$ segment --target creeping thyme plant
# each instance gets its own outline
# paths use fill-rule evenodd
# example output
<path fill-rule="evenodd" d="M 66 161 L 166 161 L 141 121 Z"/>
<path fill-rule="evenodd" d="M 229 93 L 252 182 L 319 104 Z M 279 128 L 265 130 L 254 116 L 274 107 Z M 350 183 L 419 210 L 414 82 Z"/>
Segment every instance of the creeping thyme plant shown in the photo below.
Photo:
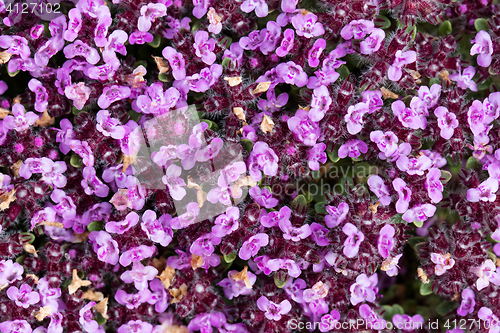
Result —
<path fill-rule="evenodd" d="M 496 0 L 66 0 L 0 1 L 0 333 L 138 332 L 142 333 L 401 332 L 500 332 L 500 196 L 500 124 L 500 3 Z"/>

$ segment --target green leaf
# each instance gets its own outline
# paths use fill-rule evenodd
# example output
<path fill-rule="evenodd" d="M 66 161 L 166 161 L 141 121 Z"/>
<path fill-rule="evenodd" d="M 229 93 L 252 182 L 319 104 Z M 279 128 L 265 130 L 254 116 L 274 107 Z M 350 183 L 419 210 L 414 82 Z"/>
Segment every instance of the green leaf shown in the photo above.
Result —
<path fill-rule="evenodd" d="M 94 231 L 99 231 L 104 230 L 104 225 L 102 221 L 93 221 L 87 226 L 87 230 L 91 232 Z"/>
<path fill-rule="evenodd" d="M 139 60 L 135 62 L 133 66 L 133 69 L 135 69 L 139 66 L 141 65 L 146 68 L 147 68 L 147 61 L 143 60 Z"/>
<path fill-rule="evenodd" d="M 390 27 L 391 26 L 391 22 L 386 16 L 380 15 L 374 20 L 375 26 L 376 27 L 382 29 L 386 29 Z"/>
<path fill-rule="evenodd" d="M 452 26 L 450 21 L 448 20 L 446 20 L 440 25 L 438 30 L 440 36 L 446 36 L 451 34 L 452 32 Z"/>
<path fill-rule="evenodd" d="M 254 144 L 253 141 L 252 141 L 248 139 L 242 139 L 240 140 L 241 144 L 246 151 L 251 152 L 253 148 Z"/>
<path fill-rule="evenodd" d="M 305 196 L 307 203 L 311 203 L 313 200 L 313 195 L 310 193 L 309 192 L 305 192 L 304 196 Z"/>
<path fill-rule="evenodd" d="M 77 168 L 81 168 L 79 167 L 83 166 L 82 158 L 78 155 L 75 153 L 73 153 L 70 159 L 70 163 L 73 167 Z"/>
<path fill-rule="evenodd" d="M 327 202 L 317 202 L 314 207 L 316 212 L 319 214 L 325 214 L 327 213 L 325 208 L 327 204 Z"/>
<path fill-rule="evenodd" d="M 274 273 L 274 279 L 275 285 L 279 288 L 283 288 L 286 284 L 288 281 L 290 277 L 285 271 L 281 271 L 281 270 Z"/>
<path fill-rule="evenodd" d="M 436 307 L 436 311 L 440 316 L 444 316 L 454 311 L 457 307 L 457 303 L 453 301 L 445 301 L 441 303 Z"/>
<path fill-rule="evenodd" d="M 222 60 L 222 66 L 225 68 L 232 67 L 232 60 L 228 57 L 227 57 Z"/>
<path fill-rule="evenodd" d="M 148 43 L 151 47 L 156 48 L 158 48 L 160 46 L 161 42 L 161 36 L 159 35 L 155 35 L 153 41 L 152 41 Z"/>
<path fill-rule="evenodd" d="M 230 263 L 234 261 L 237 257 L 237 253 L 235 252 L 231 252 L 230 254 L 226 255 L 224 254 L 223 256 L 226 263 Z"/>
<path fill-rule="evenodd" d="M 412 223 L 417 227 L 419 227 L 419 228 L 423 226 L 423 221 L 420 221 L 416 220 Z"/>
<path fill-rule="evenodd" d="M 432 294 L 432 286 L 430 282 L 428 283 L 424 283 L 422 282 L 420 286 L 420 294 L 424 296 Z"/>
<path fill-rule="evenodd" d="M 23 243 L 27 243 L 32 244 L 35 239 L 35 235 L 31 234 L 33 233 L 23 232 L 25 233 L 21 233 L 21 240 Z"/>
<path fill-rule="evenodd" d="M 138 123 L 142 116 L 142 114 L 137 112 L 133 110 L 129 110 L 128 112 L 130 119 L 136 121 Z"/>
<path fill-rule="evenodd" d="M 392 312 L 393 316 L 396 314 L 404 314 L 404 310 L 402 306 L 398 304 L 394 304 L 392 307 Z"/>
<path fill-rule="evenodd" d="M 98 311 L 95 315 L 95 319 L 98 324 L 100 325 L 104 325 L 106 322 L 106 320 Z"/>
<path fill-rule="evenodd" d="M 20 255 L 22 256 L 17 257 L 15 261 L 17 263 L 21 264 L 21 265 L 23 264 L 26 257 L 25 255 Z"/>
<path fill-rule="evenodd" d="M 345 65 L 341 65 L 338 70 L 339 75 L 340 74 L 339 78 L 342 80 L 344 80 L 349 76 L 350 72 L 348 68 Z"/>
<path fill-rule="evenodd" d="M 469 157 L 466 163 L 466 169 L 474 169 L 482 167 L 480 161 L 475 158 L 472 156 L 470 157 Z"/>
<path fill-rule="evenodd" d="M 327 155 L 330 160 L 335 163 L 339 161 L 340 159 L 340 157 L 338 155 L 339 146 L 336 146 L 332 152 L 327 152 Z"/>
<path fill-rule="evenodd" d="M 299 195 L 292 201 L 291 205 L 292 209 L 296 210 L 294 211 L 301 210 L 298 208 L 305 208 L 307 205 L 307 200 L 305 196 L 303 195 Z"/>
<path fill-rule="evenodd" d="M 474 23 L 474 25 L 476 29 L 478 32 L 482 30 L 486 31 L 490 30 L 489 29 L 488 21 L 486 19 L 482 18 L 477 18 Z"/>
<path fill-rule="evenodd" d="M 11 77 L 13 77 L 17 75 L 20 71 L 21 70 L 18 70 L 12 73 L 7 70 L 8 75 Z"/>
<path fill-rule="evenodd" d="M 431 78 L 429 81 L 429 87 L 430 87 L 435 84 L 441 85 L 441 81 L 439 79 L 435 78 Z"/>
<path fill-rule="evenodd" d="M 443 170 L 441 170 L 441 175 L 440 179 L 442 184 L 446 184 L 450 179 L 451 181 L 452 175 L 449 171 Z"/>
<path fill-rule="evenodd" d="M 218 128 L 217 124 L 213 122 L 210 120 L 204 119 L 202 119 L 200 120 L 208 124 L 208 128 L 214 130 L 214 131 L 218 130 Z"/>
<path fill-rule="evenodd" d="M 169 79 L 166 73 L 161 73 L 159 74 L 158 75 L 158 79 L 163 82 L 169 82 Z"/>

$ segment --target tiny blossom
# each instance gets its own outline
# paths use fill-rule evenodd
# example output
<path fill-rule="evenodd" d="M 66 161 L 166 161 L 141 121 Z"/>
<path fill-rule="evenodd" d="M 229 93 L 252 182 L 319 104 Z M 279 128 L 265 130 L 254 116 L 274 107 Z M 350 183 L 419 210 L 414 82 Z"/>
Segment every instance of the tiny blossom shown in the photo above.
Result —
<path fill-rule="evenodd" d="M 252 287 L 255 283 L 257 278 L 256 275 L 248 271 L 246 272 L 248 279 L 249 286 L 246 285 L 245 281 L 241 280 L 236 280 L 235 277 L 239 272 L 234 270 L 228 271 L 228 277 L 220 281 L 220 282 L 216 284 L 222 287 L 225 295 L 230 300 L 241 295 L 249 295 L 252 291 Z"/>
<path fill-rule="evenodd" d="M 483 182 L 476 188 L 472 188 L 467 190 L 467 200 L 471 202 L 477 202 L 481 201 L 488 202 L 486 201 L 493 202 L 496 200 L 496 193 L 499 187 L 499 181 L 493 178 L 489 178 Z"/>
<path fill-rule="evenodd" d="M 153 328 L 153 327 L 150 323 L 139 320 L 130 320 L 127 324 L 123 324 L 118 328 L 117 333 L 130 333 L 134 332 L 147 333 L 151 333 Z"/>
<path fill-rule="evenodd" d="M 379 150 L 386 156 L 384 157 L 389 157 L 393 156 L 396 152 L 398 148 L 398 139 L 396 135 L 391 131 L 383 132 L 379 130 L 370 133 L 370 140 L 376 143 Z"/>
<path fill-rule="evenodd" d="M 96 305 L 94 301 L 90 302 L 80 309 L 79 313 L 80 319 L 79 317 L 79 321 L 83 328 L 88 332 L 96 332 L 98 328 L 98 324 L 96 320 L 94 320 L 94 317 L 92 311 L 92 307 Z"/>
<path fill-rule="evenodd" d="M 397 178 L 393 180 L 392 184 L 394 188 L 398 194 L 398 199 L 396 203 L 396 211 L 399 213 L 405 213 L 408 209 L 411 198 L 412 191 L 411 190 L 404 181 L 400 178 Z"/>
<path fill-rule="evenodd" d="M 380 48 L 385 37 L 385 33 L 384 30 L 378 28 L 374 28 L 371 33 L 365 40 L 361 41 L 360 46 L 360 52 L 363 54 L 368 55 L 378 51 Z"/>
<path fill-rule="evenodd" d="M 500 285 L 500 273 L 496 273 L 496 267 L 492 260 L 486 259 L 480 266 L 473 269 L 473 273 L 478 276 L 476 283 L 476 287 L 478 291 L 488 287 L 490 282 L 497 286 Z"/>
<path fill-rule="evenodd" d="M 407 222 L 411 223 L 415 221 L 419 222 L 423 222 L 427 220 L 428 218 L 433 216 L 437 208 L 434 205 L 430 204 L 418 204 L 409 209 L 403 214 L 402 219 Z"/>
<path fill-rule="evenodd" d="M 320 332 L 329 332 L 334 330 L 335 326 L 339 327 L 338 326 L 337 323 L 339 323 L 340 318 L 340 314 L 337 310 L 333 310 L 328 314 L 326 314 L 322 316 L 320 321 L 321 323 L 319 327 Z"/>
<path fill-rule="evenodd" d="M 256 255 L 262 246 L 268 245 L 269 241 L 269 235 L 262 233 L 253 236 L 246 240 L 243 244 L 239 251 L 239 257 L 244 260 L 247 260 Z"/>
<path fill-rule="evenodd" d="M 27 59 L 30 55 L 30 49 L 28 45 L 28 42 L 26 38 L 20 36 L 16 36 L 2 35 L 0 38 L 0 48 L 7 49 L 6 52 L 15 55 L 20 55 L 22 59 Z"/>
<path fill-rule="evenodd" d="M 319 59 L 322 53 L 326 46 L 326 42 L 324 39 L 320 38 L 321 39 L 317 39 L 308 53 L 308 63 L 310 67 L 316 67 L 319 65 L 320 61 Z"/>
<path fill-rule="evenodd" d="M 1 323 L 0 324 L 0 331 L 3 333 L 29 333 L 33 332 L 33 331 L 29 323 L 25 320 L 15 320 L 13 321 L 5 321 Z"/>
<path fill-rule="evenodd" d="M 114 265 L 118 262 L 119 252 L 119 248 L 118 244 L 107 232 L 103 231 L 92 231 L 89 235 L 89 239 L 93 244 L 94 253 L 95 251 L 100 261 L 102 261 Z"/>
<path fill-rule="evenodd" d="M 292 226 L 290 221 L 282 219 L 279 223 L 279 227 L 283 232 L 283 238 L 289 240 L 296 242 L 297 242 L 310 236 L 311 234 L 311 230 L 310 225 L 306 224 L 298 228 Z"/>
<path fill-rule="evenodd" d="M 349 211 L 349 207 L 347 203 L 343 202 L 338 205 L 338 207 L 328 205 L 324 207 L 328 214 L 325 218 L 325 223 L 328 228 L 333 228 L 341 224 L 346 218 Z"/>
<path fill-rule="evenodd" d="M 472 289 L 468 288 L 462 290 L 461 296 L 462 298 L 461 304 L 459 308 L 457 309 L 457 313 L 461 316 L 466 316 L 473 313 L 476 302 L 475 301 L 475 295 Z"/>
<path fill-rule="evenodd" d="M 438 102 L 439 99 L 441 95 L 441 85 L 437 84 L 433 84 L 430 89 L 426 86 L 421 86 L 419 89 L 418 93 L 418 97 L 425 102 L 427 107 L 430 108 L 434 107 Z"/>
<path fill-rule="evenodd" d="M 240 8 L 243 12 L 248 13 L 249 13 L 254 10 L 257 17 L 266 17 L 268 14 L 268 6 L 266 0 L 246 0 L 241 4 Z"/>
<path fill-rule="evenodd" d="M 264 173 L 264 174 L 270 176 L 274 176 L 277 174 L 278 166 L 278 157 L 274 151 L 267 143 L 259 141 L 260 142 L 255 143 L 252 151 L 249 158 L 249 166 L 248 164 L 249 173 L 253 180 L 258 181 L 262 179 L 261 169 Z"/>
<path fill-rule="evenodd" d="M 142 6 L 140 10 L 141 15 L 138 20 L 138 27 L 139 31 L 145 32 L 149 31 L 153 22 L 158 18 L 165 16 L 167 11 L 167 6 L 162 3 L 151 3 Z"/>
<path fill-rule="evenodd" d="M 39 116 L 32 112 L 26 112 L 24 107 L 19 103 L 17 103 L 12 106 L 12 112 L 13 116 L 9 115 L 6 116 L 3 121 L 3 127 L 8 130 L 14 129 L 18 132 L 23 132 L 25 131 L 38 120 Z"/>
<path fill-rule="evenodd" d="M 400 254 L 393 257 L 387 257 L 382 264 L 381 269 L 383 271 L 385 271 L 388 276 L 397 276 L 399 267 L 398 264 L 399 260 L 402 256 L 402 254 Z"/>
<path fill-rule="evenodd" d="M 37 303 L 40 301 L 40 296 L 38 292 L 32 290 L 32 288 L 27 284 L 22 284 L 19 288 L 12 286 L 7 289 L 7 295 L 9 299 L 13 300 L 18 307 L 28 308 L 28 307 Z"/>
<path fill-rule="evenodd" d="M 275 198 L 272 195 L 272 194 L 268 188 L 263 188 L 261 189 L 257 186 L 253 186 L 249 191 L 250 196 L 260 205 L 266 208 L 271 208 L 275 207 L 278 203 L 279 201 Z"/>
<path fill-rule="evenodd" d="M 367 147 L 366 143 L 360 140 L 350 140 L 343 144 L 342 144 L 338 151 L 338 156 L 341 158 L 345 158 L 348 156 L 352 158 L 358 158 L 363 152 L 363 154 L 367 152 Z"/>
<path fill-rule="evenodd" d="M 475 44 L 472 46 L 470 51 L 470 55 L 474 55 L 478 54 L 477 61 L 478 65 L 483 67 L 487 67 L 491 64 L 493 51 L 493 47 L 491 37 L 486 31 L 482 30 L 477 33 L 475 38 L 471 42 Z"/>
<path fill-rule="evenodd" d="M 185 181 L 179 177 L 182 172 L 182 168 L 174 164 L 172 164 L 167 168 L 166 173 L 162 178 L 162 182 L 167 185 L 169 190 L 170 194 L 174 200 L 182 200 L 186 194 L 186 190 L 184 188 L 186 185 Z"/>
<path fill-rule="evenodd" d="M 145 232 L 150 240 L 161 245 L 166 247 L 170 243 L 172 239 L 173 233 L 170 227 L 171 216 L 167 214 L 163 215 L 158 219 L 156 219 L 156 213 L 151 210 L 146 210 L 142 217 L 141 229 Z"/>
<path fill-rule="evenodd" d="M 81 186 L 83 187 L 86 194 L 90 195 L 94 194 L 99 197 L 106 197 L 109 192 L 109 187 L 102 182 L 96 175 L 96 170 L 92 166 L 88 166 L 83 169 L 83 178 L 84 178 L 81 182 Z"/>
<path fill-rule="evenodd" d="M 36 111 L 39 112 L 43 112 L 47 109 L 48 103 L 48 94 L 46 89 L 39 80 L 35 79 L 31 79 L 28 84 L 29 89 L 33 92 L 34 92 L 36 97 L 34 106 Z"/>
<path fill-rule="evenodd" d="M 292 300 L 298 303 L 302 303 L 303 301 L 303 291 L 306 287 L 307 286 L 304 280 L 299 278 L 299 279 L 292 280 L 294 279 L 289 279 L 285 286 L 283 288 L 288 295 L 292 298 Z"/>
<path fill-rule="evenodd" d="M 292 61 L 285 63 L 280 63 L 276 68 L 277 75 L 285 81 L 286 83 L 295 85 L 299 87 L 302 87 L 308 83 L 308 77 L 300 65 L 298 65 Z"/>
<path fill-rule="evenodd" d="M 371 302 L 375 301 L 376 296 L 376 292 L 373 285 L 373 280 L 374 276 L 376 279 L 376 273 L 369 278 L 366 274 L 361 274 L 356 278 L 356 282 L 350 286 L 350 291 L 351 295 L 350 300 L 353 306 L 365 301 Z"/>
<path fill-rule="evenodd" d="M 450 80 L 455 81 L 456 81 L 458 86 L 463 89 L 469 89 L 472 91 L 477 91 L 477 87 L 476 83 L 472 80 L 476 72 L 475 68 L 473 66 L 469 66 L 460 73 L 460 70 L 458 73 L 450 74 L 449 76 Z"/>
<path fill-rule="evenodd" d="M 414 331 L 415 328 L 423 327 L 424 321 L 423 317 L 419 314 L 417 314 L 411 317 L 411 316 L 403 314 L 395 314 L 392 320 L 395 326 L 395 327 L 400 328 L 404 331 Z"/>
<path fill-rule="evenodd" d="M 146 302 L 151 296 L 150 290 L 146 288 L 142 290 L 135 294 L 128 294 L 124 291 L 120 289 L 116 291 L 114 298 L 119 304 L 124 305 L 131 310 L 136 308 L 140 306 L 141 304 Z"/>
<path fill-rule="evenodd" d="M 291 214 L 291 210 L 289 207 L 285 206 L 278 211 L 273 211 L 268 213 L 264 211 L 260 218 L 260 222 L 262 226 L 269 228 L 273 227 L 278 226 L 281 221 L 288 221 L 290 218 Z"/>
<path fill-rule="evenodd" d="M 168 46 L 163 49 L 162 54 L 165 59 L 167 59 L 172 69 L 172 74 L 176 80 L 183 80 L 186 76 L 185 61 L 182 53 L 178 52 L 172 47 Z"/>
<path fill-rule="evenodd" d="M 48 173 L 51 169 L 53 165 L 53 161 L 45 157 L 40 158 L 27 158 L 24 162 L 19 169 L 19 175 L 25 179 L 29 179 L 33 173 L 39 173 L 43 174 Z"/>
<path fill-rule="evenodd" d="M 170 294 L 168 294 L 160 279 L 156 278 L 150 282 L 150 289 L 153 291 L 148 301 L 147 302 L 152 305 L 155 305 L 155 311 L 159 313 L 164 313 L 167 308 L 169 304 L 169 300 Z"/>
<path fill-rule="evenodd" d="M 196 160 L 200 162 L 203 162 L 214 159 L 219 153 L 223 146 L 223 141 L 219 138 L 214 138 L 208 145 L 198 150 L 195 154 Z"/>
<path fill-rule="evenodd" d="M 136 44 L 141 45 L 145 43 L 149 43 L 153 41 L 154 37 L 151 33 L 147 32 L 135 31 L 131 33 L 128 39 L 129 43 L 132 45 Z"/>
<path fill-rule="evenodd" d="M 287 122 L 288 128 L 292 131 L 294 135 L 298 140 L 306 145 L 310 146 L 314 146 L 320 137 L 321 131 L 317 123 L 310 120 L 308 116 L 308 112 L 304 110 L 299 109 L 294 116 L 288 119 Z M 251 173 L 252 178 L 256 180 Z"/>
<path fill-rule="evenodd" d="M 445 272 L 453 267 L 455 263 L 455 260 L 451 258 L 449 253 L 445 255 L 437 253 L 431 253 L 431 260 L 435 265 L 436 263 L 435 270 L 435 274 L 439 276 L 444 274 Z"/>
<path fill-rule="evenodd" d="M 441 170 L 434 168 L 430 168 L 426 176 L 426 182 L 425 182 L 429 197 L 433 203 L 437 203 L 441 201 L 443 197 L 442 193 L 444 188 L 442 182 L 440 181 L 441 175 Z"/>
<path fill-rule="evenodd" d="M 385 225 L 380 231 L 380 232 L 378 240 L 378 246 L 377 244 L 379 254 L 384 258 L 387 258 L 394 247 L 394 240 L 395 230 L 393 226 L 389 225 Z"/>
<path fill-rule="evenodd" d="M 71 59 L 76 56 L 80 56 L 85 58 L 89 64 L 95 65 L 98 61 L 99 63 L 100 58 L 99 54 L 96 49 L 91 47 L 85 43 L 77 39 L 75 42 L 66 46 L 63 51 L 66 58 Z"/>
<path fill-rule="evenodd" d="M 271 301 L 265 296 L 261 296 L 257 301 L 257 305 L 260 310 L 265 312 L 265 316 L 270 320 L 279 321 L 282 315 L 287 314 L 291 309 L 291 304 L 287 299 L 278 304 Z"/>
<path fill-rule="evenodd" d="M 172 219 L 170 223 L 171 228 L 175 230 L 184 228 L 194 223 L 200 212 L 199 206 L 197 202 L 192 202 L 188 204 L 187 203 L 186 212 L 186 213 L 180 215 Z"/>
<path fill-rule="evenodd" d="M 325 246 L 329 245 L 329 241 L 327 237 L 329 230 L 326 228 L 315 222 L 310 225 L 311 231 L 311 238 L 315 241 L 318 246 Z"/>
<path fill-rule="evenodd" d="M 354 105 L 349 106 L 347 113 L 344 118 L 347 124 L 347 128 L 349 133 L 353 135 L 358 133 L 362 130 L 363 124 L 363 117 L 369 110 L 368 103 L 361 102 Z"/>
<path fill-rule="evenodd" d="M 201 236 L 194 241 L 189 249 L 192 254 L 202 256 L 210 256 L 214 252 L 215 248 L 214 246 L 220 244 L 221 238 L 214 235 L 210 233 Z"/>
<path fill-rule="evenodd" d="M 402 156 L 397 160 L 396 164 L 399 169 L 411 175 L 423 175 L 425 171 L 429 169 L 432 165 L 432 161 L 427 156 L 423 155 L 417 158 L 413 157 Z"/>
<path fill-rule="evenodd" d="M 130 96 L 131 90 L 128 86 L 124 86 L 113 85 L 109 87 L 105 87 L 97 102 L 100 108 L 105 109 L 109 107 L 114 102 L 128 98 Z"/>
<path fill-rule="evenodd" d="M 344 242 L 344 246 L 343 251 L 344 255 L 349 258 L 354 258 L 358 253 L 360 244 L 364 241 L 365 237 L 363 233 L 357 229 L 357 227 L 350 223 L 348 223 L 343 226 L 342 230 L 344 234 L 348 236 Z"/>
<path fill-rule="evenodd" d="M 71 219 L 75 217 L 76 213 L 76 206 L 74 203 L 72 198 L 66 195 L 64 191 L 59 189 L 55 189 L 51 194 L 50 199 L 58 204 L 52 207 L 57 213 L 57 214 L 61 216 L 65 219 Z"/>
<path fill-rule="evenodd" d="M 276 54 L 280 57 L 285 57 L 292 49 L 294 45 L 294 30 L 292 29 L 286 29 L 284 32 L 282 40 L 280 45 L 276 50 Z"/>
<path fill-rule="evenodd" d="M 371 175 L 368 179 L 367 184 L 368 184 L 371 191 L 375 193 L 380 202 L 383 206 L 387 206 L 391 201 L 389 190 L 387 186 L 381 177 L 377 175 Z"/>
<path fill-rule="evenodd" d="M 193 10 L 193 14 L 196 18 L 200 19 L 207 13 L 208 5 L 209 0 L 193 0 L 194 9 Z M 167 37 L 170 39 L 174 36 L 170 37 Z"/>
<path fill-rule="evenodd" d="M 498 327 L 500 320 L 494 313 L 493 315 L 493 311 L 487 307 L 484 307 L 484 306 L 479 309 L 478 314 L 478 318 L 484 321 L 485 328 L 488 327 L 490 333 L 497 333 L 499 328 Z"/>
<path fill-rule="evenodd" d="M 327 146 L 323 143 L 318 143 L 308 150 L 308 165 L 311 170 L 319 170 L 320 166 L 320 163 L 324 164 L 327 160 L 327 155 L 325 151 L 326 147 Z"/>
<path fill-rule="evenodd" d="M 327 285 L 323 284 L 323 282 L 319 281 L 309 289 L 304 290 L 303 295 L 303 300 L 308 303 L 314 300 L 324 298 L 326 297 L 329 291 L 330 287 Z"/>
<path fill-rule="evenodd" d="M 330 94 L 326 86 L 321 86 L 314 89 L 313 93 L 313 97 L 311 103 L 311 108 L 309 112 L 309 117 L 312 121 L 317 122 L 322 119 L 332 103 L 332 98 L 331 100 Z"/>
<path fill-rule="evenodd" d="M 270 259 L 267 263 L 267 267 L 268 267 L 270 271 L 277 271 L 281 269 L 286 269 L 288 273 L 291 277 L 296 277 L 300 276 L 301 272 L 301 270 L 299 266 L 294 260 L 290 259 Z"/>
<path fill-rule="evenodd" d="M 224 314 L 220 312 L 215 312 L 211 313 L 205 313 L 199 314 L 192 319 L 188 325 L 189 332 L 192 332 L 200 330 L 200 332 L 212 332 L 213 328 L 212 327 L 220 328 L 227 320 Z"/>
<path fill-rule="evenodd" d="M 156 251 L 156 246 L 151 246 L 142 245 L 135 247 L 123 252 L 119 259 L 120 265 L 125 267 L 129 265 L 133 262 L 138 262 L 144 259 L 150 258 Z"/>
<path fill-rule="evenodd" d="M 153 280 L 158 273 L 157 269 L 151 266 L 144 266 L 139 262 L 134 262 L 131 270 L 124 272 L 120 277 L 124 282 L 129 283 L 133 282 L 136 289 L 141 290 L 147 289 L 147 281 Z"/>
<path fill-rule="evenodd" d="M 405 104 L 399 100 L 392 103 L 391 108 L 394 114 L 399 120 L 403 126 L 413 129 L 425 129 L 427 124 L 427 119 L 423 116 L 418 114 L 413 108 L 409 108 L 405 106 Z"/>
<path fill-rule="evenodd" d="M 216 59 L 216 55 L 213 52 L 215 45 L 215 40 L 212 38 L 208 39 L 209 36 L 207 32 L 205 31 L 198 30 L 195 35 L 195 43 L 193 46 L 195 50 L 196 56 L 202 59 L 202 61 L 208 65 L 212 65 Z"/>
<path fill-rule="evenodd" d="M 214 223 L 215 224 L 212 228 L 212 233 L 216 236 L 223 237 L 237 230 L 239 225 L 238 220 L 240 216 L 239 209 L 236 207 L 228 207 L 225 214 L 222 214 L 217 217 Z"/>
<path fill-rule="evenodd" d="M 367 112 L 371 114 L 377 111 L 383 106 L 382 93 L 380 90 L 376 90 L 372 91 L 370 90 L 366 90 L 361 93 L 362 95 L 362 102 L 368 104 L 369 111 Z"/>
<path fill-rule="evenodd" d="M 454 133 L 454 129 L 458 127 L 459 123 L 457 119 L 455 113 L 449 112 L 447 108 L 440 106 L 433 111 L 438 119 L 438 125 L 440 129 L 440 136 L 447 140 L 452 137 Z"/>
<path fill-rule="evenodd" d="M 64 88 L 64 92 L 67 98 L 73 100 L 73 106 L 79 110 L 83 108 L 87 101 L 90 96 L 91 89 L 89 87 L 85 86 L 84 82 L 79 82 L 79 83 L 67 86 Z"/>
<path fill-rule="evenodd" d="M 341 31 L 341 35 L 344 39 L 348 40 L 353 39 L 359 39 L 363 38 L 368 34 L 372 33 L 374 29 L 374 23 L 371 21 L 360 19 L 362 20 L 355 20 L 351 21 L 348 25 L 344 26 Z"/>
<path fill-rule="evenodd" d="M 388 78 L 392 81 L 399 81 L 402 76 L 402 67 L 415 62 L 417 58 L 416 51 L 407 51 L 403 52 L 399 49 L 395 54 L 395 59 L 393 63 L 388 70 Z"/>

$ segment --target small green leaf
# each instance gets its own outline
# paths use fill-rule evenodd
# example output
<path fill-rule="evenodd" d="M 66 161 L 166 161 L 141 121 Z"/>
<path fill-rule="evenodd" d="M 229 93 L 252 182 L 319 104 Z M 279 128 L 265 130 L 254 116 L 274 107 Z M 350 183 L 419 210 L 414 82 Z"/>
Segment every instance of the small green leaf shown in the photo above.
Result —
<path fill-rule="evenodd" d="M 442 184 L 446 184 L 450 179 L 451 181 L 452 175 L 450 172 L 445 170 L 441 170 L 441 175 L 440 180 Z"/>
<path fill-rule="evenodd" d="M 338 73 L 340 74 L 339 78 L 342 80 L 344 80 L 349 76 L 350 72 L 348 68 L 344 65 L 341 65 L 338 69 Z"/>
<path fill-rule="evenodd" d="M 490 30 L 489 29 L 488 21 L 486 19 L 482 18 L 477 18 L 474 23 L 474 25 L 476 29 L 478 32 L 482 30 L 486 31 Z"/>
<path fill-rule="evenodd" d="M 313 195 L 311 193 L 307 192 L 305 192 L 305 195 L 304 193 L 307 203 L 311 203 L 313 200 Z"/>
<path fill-rule="evenodd" d="M 457 307 L 457 303 L 453 301 L 445 301 L 441 303 L 436 307 L 436 311 L 439 315 L 444 316 L 454 311 Z"/>
<path fill-rule="evenodd" d="M 241 144 L 246 151 L 251 152 L 253 149 L 253 145 L 254 147 L 253 141 L 252 141 L 248 139 L 242 139 L 240 140 Z"/>
<path fill-rule="evenodd" d="M 98 311 L 95 315 L 95 319 L 98 324 L 100 325 L 104 325 L 106 322 L 106 320 Z"/>
<path fill-rule="evenodd" d="M 75 153 L 73 153 L 70 159 L 70 163 L 73 167 L 77 168 L 81 168 L 79 167 L 83 166 L 82 158 L 78 155 Z"/>
<path fill-rule="evenodd" d="M 139 60 L 135 62 L 133 66 L 133 69 L 135 69 L 139 66 L 141 65 L 146 68 L 147 68 L 147 61 L 143 60 Z"/>
<path fill-rule="evenodd" d="M 374 20 L 375 26 L 376 27 L 382 29 L 386 29 L 390 27 L 391 26 L 391 22 L 386 16 L 380 15 Z"/>
<path fill-rule="evenodd" d="M 274 279 L 275 285 L 279 288 L 283 288 L 286 284 L 288 281 L 290 277 L 285 271 L 284 271 L 281 270 L 274 273 Z"/>
<path fill-rule="evenodd" d="M 17 75 L 20 71 L 21 70 L 18 70 L 12 73 L 7 70 L 8 75 L 11 77 L 13 77 Z"/>
<path fill-rule="evenodd" d="M 158 75 L 158 79 L 163 82 L 169 82 L 169 79 L 166 73 L 161 73 L 159 74 Z"/>
<path fill-rule="evenodd" d="M 416 220 L 412 223 L 417 227 L 419 227 L 419 228 L 423 226 L 423 221 L 420 221 Z"/>
<path fill-rule="evenodd" d="M 431 78 L 429 81 L 429 87 L 430 87 L 435 84 L 441 85 L 441 81 L 439 79 L 435 78 Z"/>
<path fill-rule="evenodd" d="M 440 25 L 438 30 L 440 36 L 446 36 L 451 34 L 452 32 L 452 26 L 450 21 L 448 20 L 446 20 Z"/>
<path fill-rule="evenodd" d="M 21 264 L 21 265 L 23 264 L 26 257 L 25 255 L 20 255 L 22 256 L 17 257 L 15 261 L 17 263 Z"/>
<path fill-rule="evenodd" d="M 231 58 L 227 57 L 222 60 L 222 65 L 225 69 L 226 68 L 232 67 L 232 62 Z"/>
<path fill-rule="evenodd" d="M 153 41 L 152 41 L 148 43 L 151 47 L 156 48 L 158 48 L 160 46 L 161 42 L 161 36 L 159 35 L 155 35 Z"/>
<path fill-rule="evenodd" d="M 303 195 L 299 195 L 292 201 L 291 205 L 292 209 L 296 210 L 294 211 L 300 210 L 306 207 L 307 205 L 307 200 L 305 196 Z"/>
<path fill-rule="evenodd" d="M 420 294 L 424 296 L 432 294 L 432 287 L 431 283 L 424 283 L 422 282 L 420 286 Z"/>
<path fill-rule="evenodd" d="M 31 234 L 33 233 L 23 232 L 25 233 L 21 233 L 21 240 L 23 243 L 27 243 L 32 244 L 35 239 L 35 235 Z"/>
<path fill-rule="evenodd" d="M 87 226 L 87 230 L 91 232 L 94 231 L 99 231 L 104 230 L 104 225 L 102 221 L 93 221 Z"/>
<path fill-rule="evenodd" d="M 480 161 L 475 158 L 472 156 L 470 157 L 469 157 L 466 163 L 466 169 L 474 169 L 482 167 Z"/>
<path fill-rule="evenodd" d="M 398 304 L 394 304 L 392 307 L 392 312 L 393 316 L 396 314 L 404 314 L 404 310 L 402 306 Z"/>
<path fill-rule="evenodd" d="M 314 207 L 316 212 L 317 213 L 321 214 L 325 214 L 327 213 L 325 208 L 327 204 L 326 202 L 317 202 Z"/>
<path fill-rule="evenodd" d="M 211 121 L 211 120 L 206 119 L 202 119 L 200 120 L 208 124 L 208 128 L 214 130 L 215 132 L 218 128 L 217 124 Z"/>
<path fill-rule="evenodd" d="M 236 259 L 237 255 L 237 253 L 235 252 L 231 252 L 230 254 L 226 255 L 224 254 L 223 256 L 226 263 L 230 263 L 234 261 Z"/>
<path fill-rule="evenodd" d="M 339 161 L 340 159 L 340 157 L 338 155 L 339 146 L 336 146 L 334 150 L 331 152 L 327 152 L 327 155 L 330 160 L 335 163 Z"/>
<path fill-rule="evenodd" d="M 137 112 L 133 110 L 129 110 L 128 112 L 130 119 L 136 121 L 136 123 L 137 121 L 138 123 L 142 116 L 142 114 Z"/>

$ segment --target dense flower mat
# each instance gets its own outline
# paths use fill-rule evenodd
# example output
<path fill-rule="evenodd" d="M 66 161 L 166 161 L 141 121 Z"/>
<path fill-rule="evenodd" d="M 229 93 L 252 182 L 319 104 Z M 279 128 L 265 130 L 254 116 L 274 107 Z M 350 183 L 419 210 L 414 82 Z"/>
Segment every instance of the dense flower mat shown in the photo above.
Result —
<path fill-rule="evenodd" d="M 500 242 L 500 199 L 496 197 L 500 176 L 500 45 L 500 4 L 490 0 L 303 0 L 160 0 L 156 2 L 93 0 L 18 2 L 4 0 L 0 2 L 0 93 L 0 333 L 116 332 L 120 333 L 255 332 L 500 332 Z"/>

